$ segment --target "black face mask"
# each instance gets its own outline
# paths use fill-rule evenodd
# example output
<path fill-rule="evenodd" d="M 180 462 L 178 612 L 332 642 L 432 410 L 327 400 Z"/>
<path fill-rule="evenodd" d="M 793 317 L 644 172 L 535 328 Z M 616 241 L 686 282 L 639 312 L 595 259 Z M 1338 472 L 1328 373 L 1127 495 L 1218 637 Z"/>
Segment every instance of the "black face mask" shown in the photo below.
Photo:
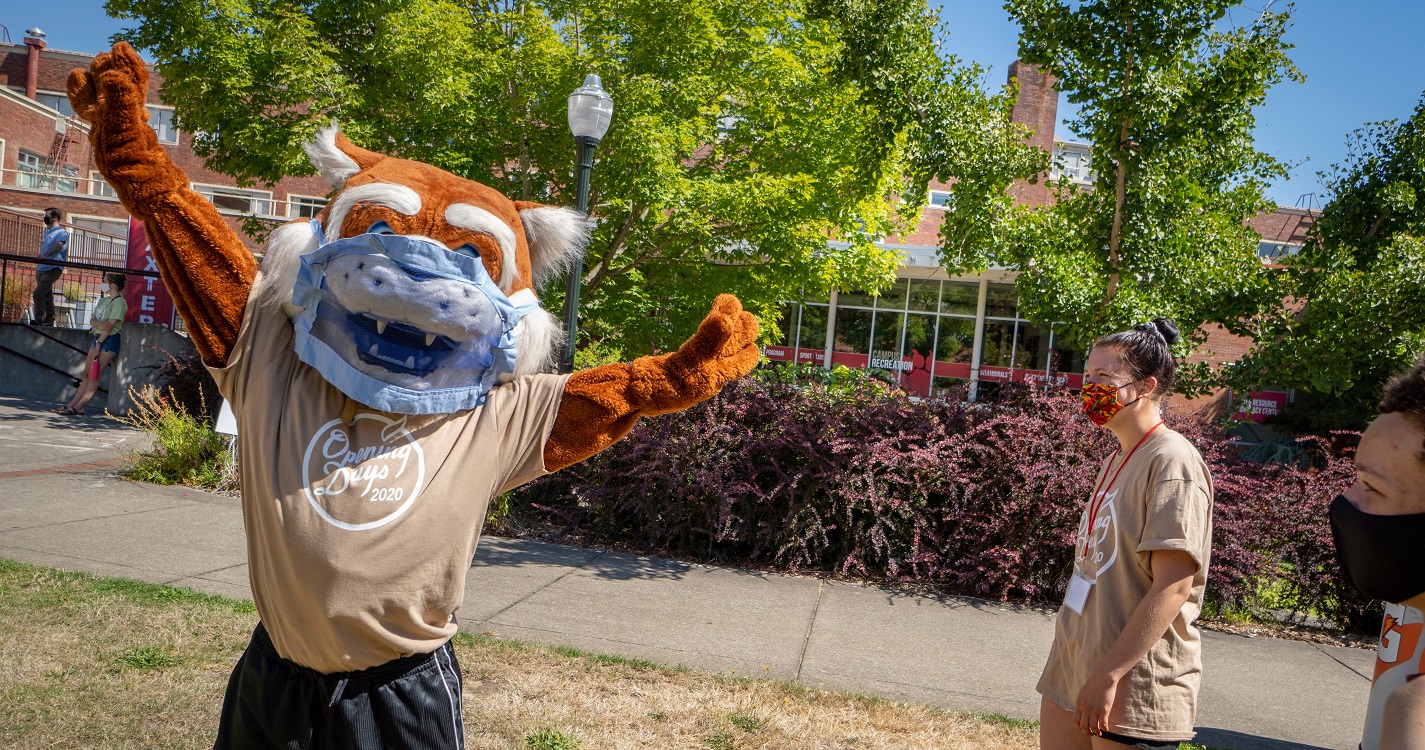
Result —
<path fill-rule="evenodd" d="M 1339 495 L 1331 504 L 1329 512 L 1338 559 L 1349 580 L 1364 596 L 1398 604 L 1425 592 L 1425 513 L 1398 515 L 1378 515 L 1365 513 L 1356 508 L 1344 495 Z"/>

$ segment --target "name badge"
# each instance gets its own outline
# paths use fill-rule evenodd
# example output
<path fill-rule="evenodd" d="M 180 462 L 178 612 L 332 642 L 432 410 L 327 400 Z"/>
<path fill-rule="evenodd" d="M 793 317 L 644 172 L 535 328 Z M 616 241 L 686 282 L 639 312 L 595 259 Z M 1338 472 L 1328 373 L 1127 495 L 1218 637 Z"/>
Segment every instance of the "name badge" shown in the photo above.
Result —
<path fill-rule="evenodd" d="M 1076 572 L 1071 576 L 1064 602 L 1065 606 L 1069 607 L 1075 614 L 1081 614 L 1091 589 L 1094 585 L 1094 581 L 1084 578 Z"/>

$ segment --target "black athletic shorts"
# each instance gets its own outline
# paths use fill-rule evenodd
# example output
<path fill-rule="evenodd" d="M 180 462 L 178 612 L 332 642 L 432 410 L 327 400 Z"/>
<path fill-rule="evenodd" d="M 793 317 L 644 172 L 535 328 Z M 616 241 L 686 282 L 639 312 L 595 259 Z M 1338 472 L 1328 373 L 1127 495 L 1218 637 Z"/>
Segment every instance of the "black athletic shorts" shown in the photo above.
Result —
<path fill-rule="evenodd" d="M 278 656 L 261 622 L 231 676 L 223 704 L 215 750 L 321 750 L 328 749 L 459 750 L 463 748 L 460 669 L 450 642 L 433 652 L 406 657 L 362 671 L 325 675 Z"/>
<path fill-rule="evenodd" d="M 1109 732 L 1102 732 L 1101 738 L 1144 750 L 1175 750 L 1182 744 L 1178 741 L 1150 740 L 1132 737 Z"/>

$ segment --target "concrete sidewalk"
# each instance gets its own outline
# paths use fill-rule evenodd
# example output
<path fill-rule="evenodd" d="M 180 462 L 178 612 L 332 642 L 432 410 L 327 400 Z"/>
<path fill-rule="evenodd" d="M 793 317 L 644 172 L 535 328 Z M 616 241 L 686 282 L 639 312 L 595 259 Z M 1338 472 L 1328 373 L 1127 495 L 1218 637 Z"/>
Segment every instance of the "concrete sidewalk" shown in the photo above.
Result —
<path fill-rule="evenodd" d="M 468 578 L 461 626 L 475 632 L 612 653 L 748 676 L 767 676 L 952 708 L 1037 718 L 1038 696 L 1033 690 L 1053 636 L 1053 613 L 962 598 L 925 596 L 808 578 L 748 572 L 550 544 L 485 537 Z M 112 463 L 120 451 L 142 443 L 138 435 L 107 419 L 57 417 L 35 402 L 0 396 L 0 558 L 164 583 L 235 597 L 250 598 L 239 501 L 188 489 L 137 484 L 116 479 Z M 1222 748 L 1355 748 L 1359 738 L 1374 656 L 1368 651 L 1205 632 L 1199 742 Z"/>

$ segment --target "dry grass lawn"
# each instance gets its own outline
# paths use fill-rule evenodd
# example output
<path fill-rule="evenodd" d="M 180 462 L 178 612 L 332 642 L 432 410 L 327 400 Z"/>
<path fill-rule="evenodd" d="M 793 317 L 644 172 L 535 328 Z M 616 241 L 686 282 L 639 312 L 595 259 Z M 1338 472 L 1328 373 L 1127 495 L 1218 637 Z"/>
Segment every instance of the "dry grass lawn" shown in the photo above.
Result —
<path fill-rule="evenodd" d="M 806 748 L 984 749 L 1037 747 L 1034 725 L 991 716 L 956 714 L 936 709 L 807 688 L 796 683 L 726 677 L 614 657 L 462 634 L 455 640 L 465 677 L 465 718 L 468 747 L 509 750 L 549 750 L 647 748 L 743 749 Z M 226 679 L 258 618 L 251 603 L 119 579 L 104 578 L 0 561 L 0 748 L 210 748 Z"/>

